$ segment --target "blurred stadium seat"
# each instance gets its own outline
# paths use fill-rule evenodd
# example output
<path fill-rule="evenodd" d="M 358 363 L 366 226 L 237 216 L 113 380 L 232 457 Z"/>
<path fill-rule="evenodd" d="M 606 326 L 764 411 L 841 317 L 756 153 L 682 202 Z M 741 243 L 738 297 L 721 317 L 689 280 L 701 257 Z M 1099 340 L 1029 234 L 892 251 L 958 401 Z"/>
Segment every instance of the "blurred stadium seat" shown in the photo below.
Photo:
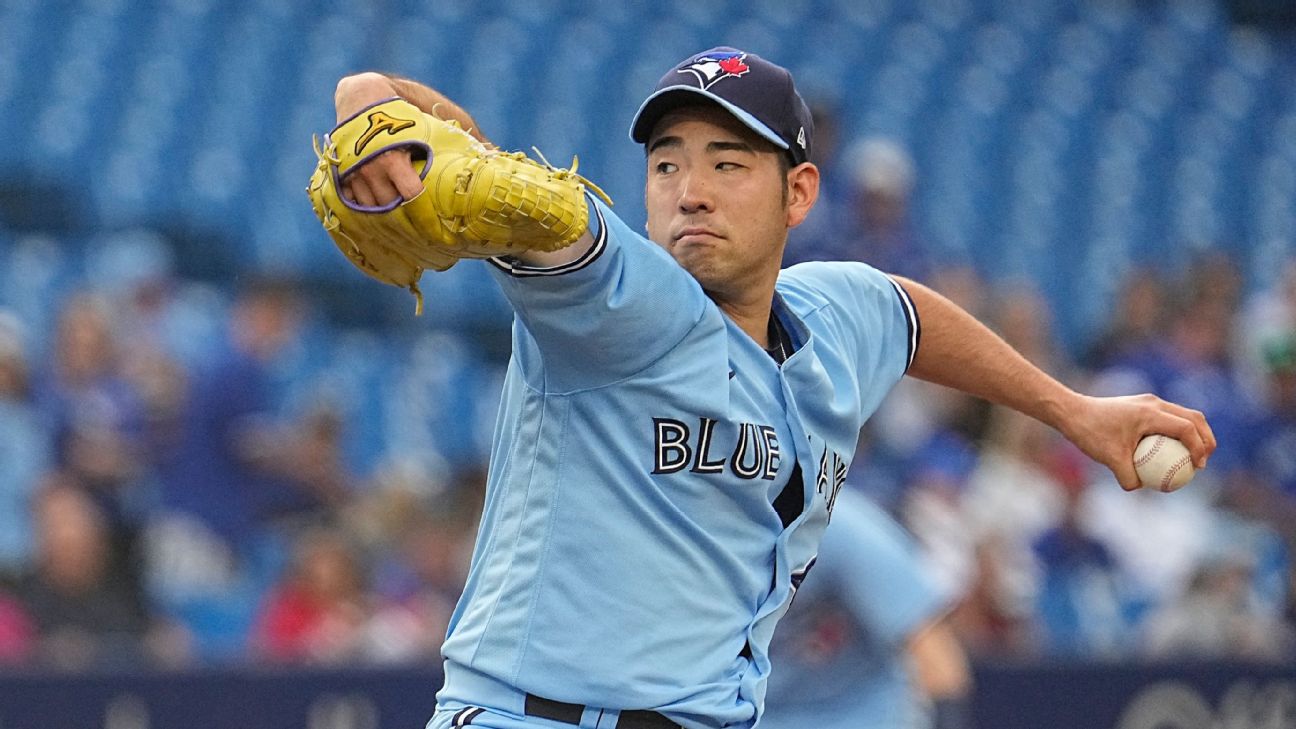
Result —
<path fill-rule="evenodd" d="M 614 193 L 627 220 L 642 219 L 639 158 L 622 129 L 660 69 L 688 50 L 726 42 L 776 57 L 796 70 L 807 93 L 836 103 L 844 137 L 886 133 L 913 148 L 919 164 L 919 212 L 936 247 L 972 259 L 988 274 L 1060 279 L 1039 256 L 1061 246 L 1084 257 L 1095 247 L 1116 255 L 1115 270 L 1143 252 L 1161 253 L 1187 243 L 1228 248 L 1249 261 L 1243 269 L 1265 276 L 1256 259 L 1290 223 L 1295 102 L 1293 52 L 1262 28 L 1231 25 L 1226 7 L 1208 0 L 1142 3 L 1121 0 L 1019 4 L 966 0 L 911 5 L 887 1 L 799 0 L 795 3 L 626 5 L 550 0 L 543 3 L 461 4 L 250 1 L 232 4 L 171 1 L 62 0 L 52 4 L 12 0 L 0 7 L 0 131 L 13 142 L 1 153 L 13 175 L 53 179 L 74 197 L 89 159 L 109 184 L 88 185 L 87 222 L 113 228 L 181 217 L 196 227 L 220 229 L 251 268 L 334 278 L 352 275 L 320 237 L 299 189 L 312 162 L 307 135 L 329 127 L 332 83 L 349 71 L 378 67 L 437 83 L 470 108 L 485 129 L 506 147 L 528 149 L 534 144 L 556 164 L 581 156 L 583 170 Z M 1059 323 L 1076 343 L 1094 323 L 1066 314 Z M 815 43 L 788 43 L 789 31 Z M 1088 281 L 1075 291 L 1101 292 Z"/>
<path fill-rule="evenodd" d="M 844 140 L 882 132 L 910 147 L 918 166 L 917 211 L 922 232 L 936 251 L 974 263 L 988 279 L 1030 277 L 1050 296 L 1065 343 L 1078 350 L 1098 326 L 1116 274 L 1147 255 L 1181 268 L 1190 249 L 1221 248 L 1237 255 L 1254 285 L 1269 283 L 1296 227 L 1296 51 L 1267 28 L 1231 24 L 1228 8 L 1211 0 L 1005 3 L 998 0 L 951 0 L 915 4 L 881 0 L 763 0 L 754 4 L 673 2 L 658 6 L 565 0 L 459 3 L 242 0 L 231 4 L 189 0 L 10 0 L 0 5 L 0 134 L 12 141 L 0 153 L 0 190 L 48 179 L 80 207 L 63 225 L 111 229 L 160 224 L 218 232 L 226 259 L 246 268 L 353 284 L 353 273 L 319 232 L 300 189 L 313 163 L 308 136 L 330 126 L 332 85 L 344 73 L 374 67 L 430 81 L 467 105 L 487 132 L 507 148 L 538 148 L 557 165 L 579 154 L 583 171 L 611 192 L 633 227 L 642 219 L 640 152 L 624 136 L 624 126 L 662 69 L 688 51 L 716 44 L 738 45 L 781 60 L 796 71 L 808 96 L 834 104 Z M 9 261 L 0 298 L 40 321 L 50 318 L 42 286 L 67 285 L 79 251 L 75 241 L 46 240 L 39 245 L 0 236 L 0 256 Z M 508 315 L 484 277 L 457 271 L 433 282 L 444 328 L 503 327 Z M 19 216 L 7 216 L 0 192 L 0 229 Z"/>

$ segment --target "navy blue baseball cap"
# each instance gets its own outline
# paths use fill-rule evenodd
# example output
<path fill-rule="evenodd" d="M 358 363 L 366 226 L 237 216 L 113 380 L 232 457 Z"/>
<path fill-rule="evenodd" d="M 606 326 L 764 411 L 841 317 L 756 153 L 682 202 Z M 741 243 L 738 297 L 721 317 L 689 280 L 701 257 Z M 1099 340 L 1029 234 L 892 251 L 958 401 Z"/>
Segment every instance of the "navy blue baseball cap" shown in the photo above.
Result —
<path fill-rule="evenodd" d="M 719 105 L 758 134 L 786 152 L 795 166 L 810 159 L 813 125 L 809 109 L 797 91 L 789 71 L 754 54 L 727 47 L 718 47 L 689 57 L 670 70 L 660 79 L 653 93 L 643 102 L 632 122 L 630 136 L 637 143 L 646 144 L 657 122 L 667 113 L 677 108 L 697 103 L 699 96 Z"/>

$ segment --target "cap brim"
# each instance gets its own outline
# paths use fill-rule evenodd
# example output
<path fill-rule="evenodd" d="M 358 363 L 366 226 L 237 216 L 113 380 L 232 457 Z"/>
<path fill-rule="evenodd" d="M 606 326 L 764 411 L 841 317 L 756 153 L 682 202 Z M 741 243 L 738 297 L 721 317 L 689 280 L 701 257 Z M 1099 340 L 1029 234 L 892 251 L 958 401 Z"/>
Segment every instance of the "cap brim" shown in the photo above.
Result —
<path fill-rule="evenodd" d="M 656 91 L 645 100 L 635 115 L 630 130 L 630 136 L 633 141 L 642 144 L 647 143 L 654 127 L 661 118 L 670 111 L 696 101 L 696 97 L 700 96 L 722 107 L 745 125 L 779 148 L 785 150 L 789 149 L 789 144 L 769 127 L 744 110 L 721 97 L 706 90 L 692 86 L 681 85 L 667 87 Z"/>

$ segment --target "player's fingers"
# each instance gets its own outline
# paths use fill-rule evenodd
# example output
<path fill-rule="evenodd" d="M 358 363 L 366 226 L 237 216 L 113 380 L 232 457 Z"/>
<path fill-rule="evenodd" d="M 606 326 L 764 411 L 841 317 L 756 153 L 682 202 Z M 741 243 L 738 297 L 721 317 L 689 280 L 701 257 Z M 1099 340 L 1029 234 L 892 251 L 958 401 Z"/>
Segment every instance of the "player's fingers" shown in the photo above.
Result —
<path fill-rule="evenodd" d="M 349 179 L 353 193 L 353 200 L 363 206 L 373 207 L 377 205 L 376 199 L 368 184 L 364 178 L 356 174 Z"/>
<path fill-rule="evenodd" d="M 1209 454 L 1209 448 L 1193 420 L 1178 415 L 1168 411 L 1163 410 L 1152 425 L 1152 430 L 1147 434 L 1156 433 L 1168 435 L 1180 441 L 1188 450 L 1192 456 L 1194 467 L 1201 467 Z"/>
<path fill-rule="evenodd" d="M 416 197 L 424 190 L 423 183 L 412 163 L 410 155 L 406 149 L 388 151 L 376 161 L 386 173 L 391 183 L 405 201 L 409 201 Z"/>
<path fill-rule="evenodd" d="M 378 205 L 387 205 L 401 196 L 396 187 L 386 175 L 380 170 L 374 169 L 366 176 L 365 180 Z"/>
<path fill-rule="evenodd" d="M 1194 459 L 1195 464 L 1197 468 L 1204 468 L 1209 457 L 1217 447 L 1217 442 L 1212 429 L 1204 415 L 1200 411 L 1188 408 L 1172 403 L 1165 403 L 1171 412 L 1192 422 L 1205 445 L 1206 452 L 1200 462 Z"/>
<path fill-rule="evenodd" d="M 1121 488 L 1127 491 L 1132 491 L 1141 487 L 1141 482 L 1134 467 L 1132 458 L 1130 459 L 1122 459 L 1116 463 L 1109 465 Z"/>

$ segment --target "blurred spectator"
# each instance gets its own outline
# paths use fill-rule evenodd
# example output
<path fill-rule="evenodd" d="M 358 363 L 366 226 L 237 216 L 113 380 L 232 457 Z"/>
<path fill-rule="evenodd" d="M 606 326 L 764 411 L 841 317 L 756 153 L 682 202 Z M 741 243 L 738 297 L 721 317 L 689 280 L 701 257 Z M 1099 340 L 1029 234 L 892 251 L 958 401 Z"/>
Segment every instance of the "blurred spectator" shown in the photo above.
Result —
<path fill-rule="evenodd" d="M 1290 334 L 1271 340 L 1265 348 L 1266 377 L 1263 385 L 1269 394 L 1267 403 L 1253 414 L 1246 430 L 1241 461 L 1233 465 L 1227 481 L 1226 504 L 1242 515 L 1265 522 L 1277 529 L 1292 546 L 1296 548 L 1296 445 L 1296 329 Z"/>
<path fill-rule="evenodd" d="M 1063 487 L 1046 468 L 1062 447 L 1054 431 L 1022 414 L 1002 408 L 994 408 L 991 423 L 976 466 L 960 499 L 960 512 L 978 541 L 992 537 L 1001 540 L 1004 548 L 1021 551 L 1014 563 L 1028 563 L 1026 551 L 1034 540 L 1057 524 L 1063 512 Z"/>
<path fill-rule="evenodd" d="M 385 569 L 379 593 L 385 606 L 379 617 L 414 616 L 418 623 L 406 623 L 409 644 L 406 650 L 416 649 L 415 658 L 439 655 L 450 619 L 468 576 L 468 567 L 486 485 L 485 473 L 470 473 L 460 479 L 460 486 L 411 513 L 411 519 L 401 528 L 391 530 L 395 541 L 391 562 Z"/>
<path fill-rule="evenodd" d="M 966 397 L 947 416 L 949 425 L 937 432 L 917 457 L 904 516 L 938 567 L 936 573 L 959 598 L 950 621 L 970 652 L 977 655 L 1028 654 L 1039 649 L 1034 606 L 1038 588 L 1030 543 L 1057 523 L 1062 513 L 1062 488 L 1052 470 L 1060 449 L 1057 436 L 1043 425 L 1023 416 Z M 989 317 L 1004 338 L 1036 362 L 1064 376 L 1067 369 L 1055 345 L 1046 307 L 1031 290 L 1019 287 L 999 296 Z M 984 309 L 975 277 L 960 273 L 959 279 L 974 284 L 953 289 L 976 309 Z"/>
<path fill-rule="evenodd" d="M 271 592 L 259 615 L 254 635 L 254 650 L 257 656 L 273 661 L 333 664 L 360 659 L 364 655 L 366 626 L 372 611 L 371 601 L 366 592 L 365 570 L 357 553 L 339 532 L 320 530 L 304 533 L 296 544 L 294 558 L 288 575 Z"/>
<path fill-rule="evenodd" d="M 465 583 L 475 522 L 462 520 L 460 512 L 447 515 L 419 515 L 399 536 L 395 551 L 390 557 L 396 564 L 386 566 L 376 596 L 379 601 L 367 631 L 369 659 L 386 663 L 437 659 L 454 609 Z"/>
<path fill-rule="evenodd" d="M 1185 276 L 1185 300 L 1192 302 L 1216 302 L 1228 311 L 1236 311 L 1240 308 L 1243 282 L 1242 276 L 1234 257 L 1218 249 L 1206 249 L 1192 254 Z"/>
<path fill-rule="evenodd" d="M 36 636 L 34 623 L 19 600 L 0 589 L 0 668 L 26 664 L 35 650 Z"/>
<path fill-rule="evenodd" d="M 328 518 L 346 500 L 349 488 L 339 452 L 340 420 L 328 408 L 314 411 L 301 424 L 282 424 L 277 412 L 271 370 L 276 358 L 297 334 L 303 303 L 289 284 L 267 281 L 255 283 L 239 295 L 230 316 L 226 346 L 220 357 L 195 377 L 186 399 L 177 444 L 161 463 L 163 508 L 194 522 L 194 528 L 205 529 L 230 551 L 255 545 L 258 531 L 270 521 L 293 516 L 307 520 Z"/>
<path fill-rule="evenodd" d="M 978 460 L 976 445 L 985 426 L 986 409 L 981 402 L 961 394 L 945 401 L 950 407 L 947 418 L 905 464 L 904 489 L 900 503 L 902 522 L 916 537 L 929 564 L 933 578 L 942 589 L 952 595 L 963 595 L 969 588 L 975 576 L 975 535 L 962 513 L 963 492 Z"/>
<path fill-rule="evenodd" d="M 30 378 L 21 328 L 15 318 L 0 310 L 0 586 L 11 582 L 30 565 L 33 539 L 30 501 L 40 476 L 49 466 L 52 458 L 51 445 L 47 429 L 35 409 L 31 395 Z"/>
<path fill-rule="evenodd" d="M 186 367 L 210 358 L 220 338 L 216 324 L 197 312 L 193 303 L 180 304 L 176 290 L 201 288 L 199 284 L 182 282 L 174 276 L 174 255 L 163 237 L 147 229 L 132 229 L 100 236 L 86 258 L 87 277 L 112 311 L 120 374 L 128 382 L 136 396 L 140 410 L 141 440 L 151 462 L 175 448 L 188 383 Z M 219 305 L 209 302 L 206 309 L 216 309 Z M 213 290 L 210 299 L 218 298 Z"/>
<path fill-rule="evenodd" d="M 126 345 L 124 370 L 133 368 L 133 359 L 139 355 L 162 356 L 188 367 L 195 366 L 212 355 L 220 338 L 220 297 L 217 289 L 209 284 L 182 280 L 175 275 L 175 255 L 169 241 L 150 229 L 136 228 L 97 236 L 86 260 L 87 277 L 91 286 L 111 304 L 120 341 Z"/>
<path fill-rule="evenodd" d="M 1195 567 L 1210 548 L 1216 523 L 1216 512 L 1211 503 L 1210 473 L 1206 471 L 1189 487 L 1169 497 L 1159 492 L 1142 490 L 1127 493 L 1122 491 L 1110 474 L 1102 474 L 1084 489 L 1079 507 L 1086 533 L 1102 543 L 1115 560 L 1118 580 L 1124 589 L 1131 620 L 1141 620 L 1143 611 L 1171 600 L 1181 593 Z"/>
<path fill-rule="evenodd" d="M 848 260 L 863 261 L 885 272 L 899 274 L 923 281 L 929 280 L 932 270 L 929 254 L 915 227 L 910 206 L 916 173 L 912 157 L 896 142 L 888 138 L 872 137 L 860 141 L 847 151 L 841 163 L 844 173 L 849 175 L 849 189 L 840 208 L 829 208 L 814 229 L 797 234 L 788 247 L 784 265 L 810 260 Z"/>
<path fill-rule="evenodd" d="M 1167 299 L 1166 283 L 1154 271 L 1136 270 L 1126 276 L 1118 290 L 1118 298 L 1106 330 L 1090 350 L 1085 364 L 1093 370 L 1100 370 L 1123 363 L 1141 361 L 1147 358 L 1164 338 L 1166 329 Z"/>
<path fill-rule="evenodd" d="M 120 369 L 121 349 L 111 324 L 109 305 L 102 298 L 77 294 L 66 301 L 58 319 L 51 365 L 39 387 L 42 406 L 54 430 L 57 465 L 74 477 L 74 482 L 87 489 L 108 520 L 114 555 L 119 560 L 129 559 L 139 515 L 142 479 L 146 472 L 145 447 L 142 441 L 143 409 L 138 395 Z"/>
<path fill-rule="evenodd" d="M 405 660 L 436 657 L 446 633 L 451 615 L 465 582 L 484 492 L 485 474 L 464 474 L 456 487 L 437 495 L 427 490 L 416 492 L 390 482 L 379 492 L 387 526 L 383 531 L 390 543 L 376 571 L 375 592 L 380 604 L 371 632 L 375 657 L 385 660 Z"/>
<path fill-rule="evenodd" d="M 960 307 L 985 322 L 990 316 L 989 307 L 991 303 L 991 297 L 987 295 L 985 282 L 975 269 L 969 265 L 945 261 L 933 270 L 931 286 Z"/>
<path fill-rule="evenodd" d="M 1247 325 L 1236 329 L 1235 353 L 1244 382 L 1256 400 L 1265 401 L 1270 395 L 1265 380 L 1268 369 L 1266 351 L 1270 344 L 1296 332 L 1296 254 L 1286 259 L 1273 287 L 1258 291 L 1247 303 L 1240 319 Z"/>
<path fill-rule="evenodd" d="M 1289 660 L 1294 645 L 1292 628 L 1259 607 L 1252 586 L 1254 557 L 1231 545 L 1197 565 L 1183 595 L 1171 601 L 1148 618 L 1146 629 L 1146 648 L 1148 656 L 1161 658 L 1234 659 L 1277 661 Z"/>
<path fill-rule="evenodd" d="M 1021 582 L 1021 577 L 1028 573 L 1028 566 L 1020 563 L 1021 552 L 1001 536 L 993 535 L 975 544 L 974 561 L 970 584 L 950 617 L 957 635 L 972 656 L 1023 656 L 1035 654 L 1040 649 L 1033 608 L 1034 590 Z"/>
<path fill-rule="evenodd" d="M 21 584 L 19 593 L 28 614 L 35 623 L 38 636 L 37 657 L 44 665 L 73 670 L 104 664 L 133 665 L 144 659 L 172 660 L 184 653 L 183 638 L 155 622 L 145 607 L 134 576 L 120 571 L 110 557 L 108 524 L 102 511 L 68 475 L 53 474 L 35 499 L 37 560 L 35 569 Z"/>
<path fill-rule="evenodd" d="M 1031 362 L 1058 377 L 1069 378 L 1069 363 L 1062 355 L 1055 338 L 1053 320 L 1049 302 L 1029 283 L 1000 284 L 991 302 L 992 310 L 989 315 L 989 321 L 998 334 Z"/>
<path fill-rule="evenodd" d="M 1296 499 L 1296 328 L 1287 336 L 1273 339 L 1264 350 L 1267 375 L 1266 388 L 1270 394 L 1268 406 L 1260 414 L 1260 422 L 1252 426 L 1253 438 L 1249 439 L 1249 446 L 1245 461 L 1254 474 L 1266 482 L 1276 487 L 1289 498 Z"/>
<path fill-rule="evenodd" d="M 267 523 L 279 527 L 333 520 L 351 496 L 351 478 L 343 460 L 343 422 L 340 414 L 331 404 L 322 401 L 314 404 L 295 422 L 285 425 L 261 425 L 255 431 L 243 434 L 242 450 L 253 464 L 287 484 L 260 494 L 258 516 Z"/>
<path fill-rule="evenodd" d="M 1033 545 L 1039 585 L 1036 607 L 1044 652 L 1056 656 L 1102 657 L 1119 655 L 1128 648 L 1125 640 L 1129 628 L 1125 613 L 1125 601 L 1114 557 L 1103 543 L 1090 534 L 1083 517 L 1083 494 L 1089 485 L 1085 472 L 1084 456 L 1077 451 L 1059 451 L 1053 469 L 1062 487 L 1063 511 L 1056 525 L 1042 533 Z"/>
<path fill-rule="evenodd" d="M 234 302 L 221 355 L 193 376 L 183 396 L 172 448 L 159 457 L 160 507 L 153 512 L 146 535 L 147 584 L 151 595 L 194 632 L 201 655 L 218 659 L 234 658 L 243 651 L 259 598 L 283 567 L 293 531 L 333 519 L 349 494 L 349 475 L 341 460 L 341 423 L 335 411 L 321 407 L 310 412 L 301 423 L 285 423 L 279 416 L 273 372 L 278 359 L 296 338 L 304 306 L 293 285 L 283 281 L 257 280 L 241 291 Z M 180 396 L 169 389 L 176 384 L 163 377 L 157 383 L 167 402 Z"/>
<path fill-rule="evenodd" d="M 163 353 L 147 349 L 139 349 L 130 358 L 125 375 L 138 395 L 141 411 L 141 427 L 146 459 L 152 469 L 179 445 L 179 437 L 183 434 L 182 422 L 188 389 L 188 375 L 178 363 Z M 150 477 L 156 479 L 156 473 L 151 473 Z"/>
<path fill-rule="evenodd" d="M 962 600 L 955 609 L 953 619 L 956 630 L 973 655 L 1029 655 L 1040 650 L 1036 610 L 1039 586 L 1030 543 L 1057 524 L 1063 513 L 1063 488 L 1049 468 L 1062 450 L 1055 432 L 1019 412 L 993 407 L 976 463 L 958 500 L 958 521 L 967 532 L 971 561 Z"/>

